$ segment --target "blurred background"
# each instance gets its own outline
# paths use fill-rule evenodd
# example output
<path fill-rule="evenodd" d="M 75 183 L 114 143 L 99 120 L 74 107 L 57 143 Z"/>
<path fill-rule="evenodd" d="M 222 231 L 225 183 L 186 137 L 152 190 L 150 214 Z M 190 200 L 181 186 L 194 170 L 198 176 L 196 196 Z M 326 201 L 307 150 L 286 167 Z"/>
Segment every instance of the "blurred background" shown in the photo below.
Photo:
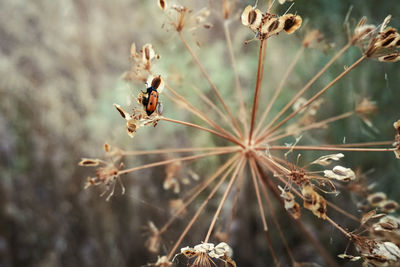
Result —
<path fill-rule="evenodd" d="M 125 82 L 120 78 L 130 67 L 130 46 L 133 41 L 139 47 L 150 42 L 161 56 L 155 68 L 184 96 L 204 110 L 204 106 L 190 90 L 194 86 L 211 95 L 207 85 L 174 31 L 168 31 L 168 20 L 154 1 L 115 0 L 90 0 L 38 1 L 4 0 L 0 2 L 0 266 L 139 266 L 156 261 L 156 256 L 148 252 L 144 246 L 146 238 L 144 226 L 151 220 L 160 226 L 171 216 L 166 199 L 177 198 L 172 192 L 162 190 L 165 168 L 154 168 L 123 177 L 128 192 L 122 196 L 120 191 L 108 202 L 100 195 L 102 188 L 83 189 L 87 176 L 94 175 L 94 170 L 77 166 L 81 157 L 103 157 L 104 142 L 129 150 L 190 146 L 208 146 L 225 144 L 207 134 L 162 122 L 154 129 L 144 129 L 132 139 L 125 133 L 125 122 L 115 110 L 113 102 L 126 107 L 145 85 Z M 280 36 L 269 43 L 262 98 L 267 100 L 299 47 L 307 29 L 319 29 L 326 37 L 327 48 L 307 50 L 288 83 L 289 88 L 277 103 L 275 112 L 286 103 L 295 90 L 307 82 L 347 41 L 343 23 L 349 8 L 353 6 L 349 21 L 354 26 L 363 15 L 367 16 L 369 23 L 380 24 L 388 13 L 393 15 L 390 25 L 400 28 L 400 5 L 395 1 L 364 1 L 298 0 L 290 11 L 303 17 L 304 28 L 293 36 Z M 327 129 L 316 131 L 304 138 L 304 143 L 341 143 L 344 137 L 349 142 L 392 140 L 394 135 L 393 122 L 400 118 L 400 79 L 398 63 L 391 64 L 368 60 L 327 93 L 321 117 L 333 116 L 352 109 L 363 97 L 368 96 L 378 104 L 379 114 L 371 118 L 375 128 L 369 127 L 356 117 L 334 124 Z M 235 109 L 234 83 L 221 22 L 221 0 L 188 4 L 194 11 L 205 5 L 211 9 L 210 20 L 215 27 L 184 33 L 231 108 Z M 235 226 L 232 244 L 238 266 L 265 266 L 270 259 L 264 236 L 259 234 L 261 227 L 252 188 L 246 185 L 239 207 L 246 207 Z M 394 201 L 400 197 L 399 163 L 392 153 L 346 153 L 347 166 L 373 172 L 369 178 L 377 183 L 377 190 L 384 190 Z M 248 29 L 240 24 L 240 10 L 254 2 L 237 2 L 231 16 L 232 38 L 242 83 L 249 104 L 252 98 L 257 66 L 257 41 L 244 46 L 244 41 L 254 37 Z M 304 219 L 311 232 L 318 236 L 333 257 L 343 251 L 348 242 L 327 224 L 307 214 Z M 282 219 L 282 226 L 297 258 L 301 261 L 323 262 L 315 251 L 287 220 Z M 316 84 L 315 89 L 323 86 L 361 55 L 359 49 L 351 48 Z M 202 177 L 214 172 L 224 159 L 213 157 L 184 167 Z M 160 253 L 165 255 L 194 213 L 189 211 L 187 216 L 176 223 L 166 237 Z M 196 245 L 201 239 L 217 203 L 212 202 L 208 211 L 203 214 L 199 228 L 185 241 L 184 245 Z M 193 120 L 188 113 L 163 98 L 166 117 Z M 144 156 L 123 160 L 128 167 L 166 159 L 162 156 Z M 348 208 L 349 194 L 334 199 L 336 204 L 356 214 L 356 207 Z M 276 241 L 283 265 L 288 264 L 283 247 Z M 323 154 L 304 153 L 304 160 L 313 159 Z M 284 13 L 290 3 L 277 8 L 278 15 Z M 351 226 L 350 222 L 338 216 L 334 220 Z M 258 4 L 265 8 L 264 0 Z"/>

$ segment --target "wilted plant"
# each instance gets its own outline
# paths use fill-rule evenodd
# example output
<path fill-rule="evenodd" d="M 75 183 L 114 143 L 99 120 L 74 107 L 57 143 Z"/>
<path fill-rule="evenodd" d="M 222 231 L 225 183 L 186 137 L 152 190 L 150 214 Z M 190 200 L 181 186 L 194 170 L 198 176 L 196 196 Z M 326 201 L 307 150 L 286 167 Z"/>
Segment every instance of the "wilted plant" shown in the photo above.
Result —
<path fill-rule="evenodd" d="M 247 107 L 234 55 L 229 23 L 235 13 L 232 3 L 226 0 L 222 4 L 222 22 L 235 80 L 235 96 L 228 100 L 222 96 L 185 37 L 184 31 L 193 31 L 200 27 L 209 28 L 213 26 L 206 21 L 210 13 L 206 8 L 196 12 L 187 7 L 159 1 L 159 6 L 168 18 L 164 28 L 175 32 L 210 86 L 217 101 L 194 88 L 194 90 L 209 107 L 210 111 L 202 111 L 171 86 L 167 74 L 153 72 L 154 60 L 159 59 L 151 44 L 146 44 L 138 53 L 134 44 L 131 48 L 132 68 L 122 76 L 127 80 L 146 82 L 148 90 L 137 95 L 137 106 L 129 113 L 119 105 L 113 104 L 126 122 L 127 133 L 132 137 L 144 126 L 158 127 L 152 130 L 161 132 L 159 122 L 170 122 L 207 132 L 224 140 L 227 146 L 170 148 L 155 150 L 134 151 L 105 147 L 107 159 L 83 159 L 79 164 L 85 166 L 97 166 L 96 177 L 88 178 L 87 188 L 93 185 L 105 185 L 108 199 L 113 195 L 117 179 L 120 183 L 122 175 L 153 167 L 166 166 L 165 190 L 172 189 L 176 193 L 180 193 L 180 185 L 189 183 L 188 179 L 181 178 L 179 173 L 183 163 L 211 156 L 232 154 L 210 177 L 204 179 L 184 198 L 174 202 L 173 215 L 160 229 L 150 221 L 150 234 L 147 244 L 148 249 L 155 253 L 159 252 L 162 236 L 196 199 L 208 189 L 210 193 L 204 199 L 176 242 L 168 249 L 169 253 L 160 257 L 152 266 L 171 266 L 176 258 L 183 256 L 187 258 L 190 266 L 214 266 L 220 264 L 235 266 L 229 242 L 232 221 L 236 214 L 235 206 L 246 176 L 246 165 L 249 170 L 263 227 L 274 264 L 278 267 L 279 261 L 271 241 L 270 231 L 265 212 L 268 211 L 293 266 L 301 266 L 293 254 L 277 218 L 271 195 L 280 202 L 304 236 L 311 240 L 316 249 L 330 266 L 338 265 L 307 230 L 302 221 L 301 207 L 309 210 L 318 218 L 330 224 L 342 233 L 358 252 L 358 256 L 347 255 L 347 249 L 338 257 L 354 261 L 362 259 L 367 265 L 376 266 L 398 264 L 400 256 L 399 241 L 399 218 L 387 215 L 395 211 L 398 204 L 381 192 L 373 192 L 360 173 L 340 164 L 331 165 L 345 158 L 344 152 L 391 152 L 400 158 L 400 121 L 394 122 L 395 139 L 381 142 L 349 143 L 333 145 L 299 145 L 304 134 L 313 129 L 324 129 L 331 123 L 356 115 L 368 125 L 372 125 L 370 115 L 378 112 L 375 103 L 365 98 L 351 111 L 321 120 L 316 116 L 323 103 L 321 96 L 364 61 L 371 58 L 384 62 L 399 62 L 400 36 L 396 29 L 388 26 L 390 15 L 378 26 L 367 24 L 363 17 L 349 36 L 348 43 L 336 53 L 326 65 L 306 83 L 276 115 L 265 123 L 303 53 L 306 49 L 323 43 L 323 35 L 315 29 L 306 35 L 301 47 L 281 80 L 272 97 L 265 101 L 259 97 L 263 86 L 263 78 L 267 44 L 279 35 L 294 33 L 302 26 L 302 19 L 300 15 L 288 13 L 281 15 L 273 14 L 271 0 L 265 13 L 254 6 L 246 6 L 241 14 L 242 24 L 250 29 L 259 43 L 257 73 L 248 79 L 255 79 L 252 107 Z M 303 96 L 311 87 L 351 46 L 361 47 L 362 56 L 308 99 Z M 223 184 L 225 189 L 203 240 L 199 240 L 197 245 L 179 248 L 209 202 L 219 191 Z M 362 216 L 353 215 L 337 206 L 326 198 L 325 194 L 339 194 L 338 188 L 352 192 L 358 197 L 358 206 L 363 212 Z M 197 153 L 189 156 L 176 157 L 131 168 L 123 168 L 122 162 L 125 157 L 136 155 L 183 153 Z M 204 122 L 205 126 L 194 123 L 167 117 L 162 114 L 162 99 L 167 99 L 181 106 Z M 324 151 L 328 153 L 304 165 L 299 165 L 300 157 L 298 153 L 296 164 L 287 159 L 297 151 L 313 151 Z M 328 215 L 331 208 L 360 224 L 359 228 L 351 231 L 341 226 Z M 231 193 L 233 195 L 231 215 L 222 231 L 216 231 L 216 224 Z M 238 101 L 238 112 L 233 113 L 227 102 Z M 287 137 L 295 137 L 295 142 L 283 145 L 279 143 Z M 266 104 L 258 123 L 256 119 L 262 104 Z M 212 119 L 211 111 L 218 113 L 218 120 Z M 221 240 L 219 244 L 210 243 L 212 238 Z M 294 117 L 299 119 L 285 127 Z M 278 151 L 286 151 L 282 156 Z M 383 145 L 394 147 L 378 147 Z"/>

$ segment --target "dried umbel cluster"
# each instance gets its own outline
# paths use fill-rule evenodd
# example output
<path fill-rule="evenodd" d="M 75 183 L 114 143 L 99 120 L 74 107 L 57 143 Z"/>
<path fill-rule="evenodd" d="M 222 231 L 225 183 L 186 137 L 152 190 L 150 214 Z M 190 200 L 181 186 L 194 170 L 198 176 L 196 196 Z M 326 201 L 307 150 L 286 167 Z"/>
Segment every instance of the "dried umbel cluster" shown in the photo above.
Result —
<path fill-rule="evenodd" d="M 152 73 L 151 69 L 152 65 L 152 61 L 155 59 L 159 59 L 160 57 L 155 51 L 150 43 L 145 44 L 139 52 L 136 51 L 136 44 L 133 42 L 131 46 L 130 57 L 132 64 L 131 69 L 123 74 L 123 79 L 130 81 L 135 80 L 144 83 L 148 80 L 148 78 Z"/>
<path fill-rule="evenodd" d="M 156 112 L 154 112 L 149 116 L 146 111 L 145 99 L 147 102 L 150 97 L 147 92 L 140 91 L 136 99 L 139 106 L 137 109 L 137 107 L 133 108 L 133 112 L 131 113 L 126 112 L 120 105 L 114 103 L 114 106 L 120 114 L 122 118 L 126 120 L 126 128 L 128 135 L 132 138 L 134 137 L 138 129 L 144 126 L 149 125 L 153 125 L 153 127 L 156 127 L 162 113 L 163 109 L 162 103 L 158 101 L 158 97 L 157 96 L 156 108 Z M 147 79 L 150 81 L 150 86 L 155 89 L 160 93 L 161 93 L 164 87 L 163 79 L 159 76 L 155 77 L 151 76 Z"/>
<path fill-rule="evenodd" d="M 292 14 L 286 14 L 282 16 L 279 16 L 268 13 L 264 13 L 258 9 L 249 5 L 244 10 L 241 16 L 241 20 L 243 25 L 247 26 L 257 35 L 255 36 L 261 40 L 264 40 L 283 31 L 285 31 L 288 35 L 293 33 L 300 27 L 302 23 L 302 19 L 300 16 Z"/>
<path fill-rule="evenodd" d="M 87 182 L 84 189 L 86 189 L 92 186 L 102 185 L 106 187 L 105 191 L 100 195 L 102 196 L 108 192 L 110 192 L 106 199 L 108 201 L 112 197 L 114 193 L 117 180 L 120 184 L 122 191 L 123 195 L 125 191 L 125 188 L 121 180 L 120 175 L 120 169 L 124 166 L 122 162 L 120 162 L 122 158 L 122 151 L 117 148 L 111 148 L 108 144 L 104 144 L 104 149 L 106 153 L 106 160 L 96 159 L 82 158 L 78 165 L 88 167 L 96 167 L 96 177 L 87 177 Z"/>
<path fill-rule="evenodd" d="M 145 245 L 150 252 L 158 254 L 167 249 L 168 255 L 158 257 L 158 261 L 147 266 L 172 266 L 180 258 L 186 258 L 188 267 L 235 266 L 229 246 L 233 220 L 237 219 L 237 204 L 246 182 L 253 185 L 256 199 L 251 205 L 258 205 L 262 226 L 274 265 L 278 266 L 280 261 L 277 257 L 271 241 L 270 228 L 277 231 L 293 266 L 300 266 L 289 246 L 275 210 L 276 206 L 270 196 L 280 203 L 291 221 L 315 247 L 329 266 L 337 264 L 312 236 L 304 225 L 302 212 L 311 212 L 322 223 L 328 223 L 343 234 L 354 246 L 358 253 L 354 257 L 346 252 L 338 256 L 352 261 L 363 259 L 366 264 L 372 265 L 397 263 L 399 259 L 399 220 L 393 213 L 398 207 L 397 201 L 389 200 L 383 192 L 374 192 L 361 173 L 344 161 L 346 153 L 393 152 L 399 157 L 400 145 L 400 121 L 394 124 L 396 131 L 395 141 L 333 144 L 322 144 L 302 145 L 310 139 L 301 137 L 314 129 L 327 130 L 331 123 L 355 116 L 372 127 L 371 115 L 378 113 L 377 104 L 367 98 L 362 99 L 350 111 L 323 119 L 319 109 L 333 100 L 324 100 L 321 96 L 367 58 L 376 58 L 381 61 L 392 62 L 397 61 L 398 35 L 396 30 L 387 26 L 389 18 L 379 27 L 366 25 L 364 18 L 358 25 L 348 43 L 334 55 L 330 61 L 301 88 L 296 88 L 294 97 L 270 119 L 278 98 L 284 89 L 304 51 L 309 48 L 324 46 L 323 36 L 318 30 L 310 31 L 305 37 L 297 53 L 272 96 L 264 99 L 260 99 L 260 91 L 264 89 L 263 81 L 267 42 L 274 42 L 277 38 L 268 38 L 284 32 L 291 34 L 300 28 L 303 19 L 295 13 L 279 16 L 270 13 L 272 1 L 265 13 L 249 5 L 240 13 L 242 23 L 256 34 L 255 40 L 259 43 L 258 65 L 254 80 L 242 84 L 255 84 L 252 109 L 244 100 L 241 81 L 244 77 L 238 75 L 228 18 L 235 13 L 227 0 L 221 2 L 221 12 L 210 13 L 205 7 L 196 12 L 185 6 L 168 3 L 162 0 L 157 2 L 167 18 L 163 28 L 174 31 L 197 67 L 203 81 L 208 82 L 207 91 L 195 90 L 207 108 L 197 107 L 184 96 L 192 87 L 175 88 L 169 76 L 163 74 L 165 81 L 152 72 L 153 59 L 158 58 L 150 45 L 145 45 L 138 54 L 133 46 L 131 56 L 134 65 L 123 77 L 143 83 L 147 81 L 147 91 L 138 93 L 136 100 L 138 106 L 128 113 L 119 105 L 114 105 L 126 122 L 127 133 L 133 138 L 138 129 L 146 125 L 156 125 L 161 121 L 187 126 L 225 141 L 226 145 L 206 147 L 169 147 L 171 142 L 164 142 L 165 147 L 154 150 L 130 151 L 119 150 L 118 158 L 105 161 L 85 159 L 80 164 L 86 166 L 102 165 L 97 169 L 97 176 L 88 181 L 90 185 L 103 184 L 110 188 L 121 175 L 162 165 L 165 169 L 164 190 L 172 190 L 173 199 L 169 201 L 171 217 L 161 226 L 158 221 L 147 223 L 148 237 Z M 207 18 L 213 14 L 220 14 L 222 23 L 235 82 L 235 90 L 223 98 L 184 34 L 200 28 L 211 28 Z M 361 46 L 363 53 L 360 58 L 312 96 L 306 94 L 311 87 L 352 45 Z M 194 178 L 192 188 L 185 194 L 182 184 L 192 184 L 190 180 L 184 178 L 182 168 L 188 162 L 222 154 L 225 162 L 207 177 Z M 217 207 L 204 238 L 192 242 L 199 245 L 182 247 L 188 236 L 194 233 L 193 229 L 209 203 L 221 193 L 216 203 Z M 170 100 L 168 108 L 175 108 L 171 101 L 198 119 L 191 122 L 161 116 L 162 106 L 157 104 L 157 110 L 149 99 L 157 99 L 165 85 L 166 91 L 163 96 Z M 359 199 L 358 207 L 362 212 L 358 217 L 335 205 L 326 195 L 336 196 L 347 189 Z M 126 169 L 116 167 L 122 156 L 151 155 L 160 155 L 162 160 Z M 178 219 L 186 215 L 190 218 L 175 243 L 171 244 L 164 235 Z M 348 229 L 337 224 L 330 213 L 332 209 L 343 216 L 360 224 L 359 229 Z M 299 165 L 301 154 L 296 152 L 305 150 L 312 151 L 326 151 L 303 165 Z M 234 95 L 241 112 L 232 112 L 227 102 Z M 189 208 L 196 200 L 202 201 L 191 215 Z M 297 153 L 297 163 L 292 163 L 287 157 Z M 264 103 L 263 114 L 257 121 L 257 115 Z M 231 83 L 227 82 L 222 85 L 232 89 Z M 190 155 L 172 156 L 179 153 L 190 153 Z M 224 242 L 214 245 L 212 239 Z M 286 143 L 294 137 L 295 143 Z M 224 219 L 221 214 L 231 214 Z M 267 221 L 266 214 L 273 219 Z"/>
<path fill-rule="evenodd" d="M 219 260 L 225 263 L 225 266 L 230 267 L 236 267 L 236 263 L 231 259 L 232 254 L 232 250 L 226 242 L 222 242 L 216 245 L 212 243 L 202 243 L 197 245 L 192 248 L 188 247 L 181 248 L 181 253 L 189 260 L 193 261 L 191 265 L 192 266 L 206 267 L 215 265 L 214 260 Z"/>
<path fill-rule="evenodd" d="M 400 48 L 400 36 L 396 29 L 392 27 L 387 26 L 391 19 L 391 15 L 388 15 L 384 20 L 380 27 L 374 25 L 366 24 L 366 18 L 361 19 L 354 31 L 354 34 L 351 39 L 351 43 L 360 47 L 366 57 L 371 58 L 376 58 L 380 61 L 385 62 L 396 62 L 400 60 L 400 56 L 398 48 Z"/>

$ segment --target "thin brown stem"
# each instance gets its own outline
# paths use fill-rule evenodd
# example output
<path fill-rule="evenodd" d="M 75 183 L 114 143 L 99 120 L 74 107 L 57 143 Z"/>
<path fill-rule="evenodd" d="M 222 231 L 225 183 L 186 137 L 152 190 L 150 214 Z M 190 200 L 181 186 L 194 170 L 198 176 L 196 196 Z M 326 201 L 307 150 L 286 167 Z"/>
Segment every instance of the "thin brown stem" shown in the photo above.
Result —
<path fill-rule="evenodd" d="M 361 152 L 385 152 L 392 151 L 392 152 L 396 150 L 396 148 L 360 148 L 340 147 L 341 146 L 336 147 L 330 146 L 297 146 L 292 147 L 282 146 L 271 146 L 270 145 L 269 150 L 302 150 L 323 151 L 340 151 Z"/>
<path fill-rule="evenodd" d="M 326 201 L 329 207 L 333 208 L 335 210 L 345 216 L 357 222 L 360 222 L 360 219 L 353 215 L 347 212 L 331 202 L 327 200 Z"/>
<path fill-rule="evenodd" d="M 273 105 L 280 94 L 283 88 L 292 72 L 294 68 L 298 62 L 301 56 L 304 52 L 306 47 L 302 46 L 296 54 L 292 62 L 281 80 L 279 85 L 277 89 L 275 91 L 273 96 L 263 114 L 256 128 L 254 135 L 257 136 L 261 127 L 263 124 Z"/>
<path fill-rule="evenodd" d="M 241 120 L 244 128 L 244 132 L 248 133 L 248 130 L 246 106 L 242 89 L 240 82 L 237 66 L 233 50 L 231 36 L 229 26 L 229 21 L 225 19 L 224 24 L 224 32 L 230 58 L 234 75 L 236 92 L 237 93 L 237 97 L 239 104 L 239 116 L 246 116 Z"/>
<path fill-rule="evenodd" d="M 207 243 L 210 237 L 212 231 L 215 225 L 216 221 L 229 194 L 233 185 L 236 180 L 237 177 L 242 174 L 243 169 L 245 161 L 243 157 L 237 166 L 237 167 L 232 175 L 232 178 L 231 178 L 226 190 L 225 191 L 223 196 L 220 201 L 219 205 L 210 225 L 207 234 L 205 238 L 204 243 Z"/>
<path fill-rule="evenodd" d="M 330 255 L 326 250 L 320 243 L 307 229 L 302 221 L 294 219 L 289 215 L 288 215 L 293 223 L 295 223 L 297 227 L 303 234 L 312 244 L 314 247 L 324 259 L 326 262 L 328 266 L 333 266 L 338 267 L 338 264 L 336 262 Z M 282 207 L 283 207 L 284 204 L 282 198 L 280 197 L 280 193 L 270 178 L 264 171 L 261 167 L 261 166 L 257 164 L 257 167 L 260 173 L 260 176 L 265 184 L 274 195 L 276 199 L 280 202 Z"/>
<path fill-rule="evenodd" d="M 235 133 L 237 138 L 238 137 L 241 138 L 241 133 L 239 133 L 232 123 L 232 121 L 224 114 L 222 110 L 215 105 L 212 101 L 195 86 L 192 86 L 193 89 L 201 99 L 215 111 L 218 115 L 219 116 L 224 119 L 224 120 L 231 128 Z"/>
<path fill-rule="evenodd" d="M 343 233 L 346 237 L 351 238 L 351 234 L 344 229 L 330 218 L 328 217 L 326 217 L 326 220 L 330 223 L 336 228 Z"/>
<path fill-rule="evenodd" d="M 234 156 L 224 164 L 220 167 L 219 167 L 217 171 L 203 183 L 200 186 L 195 192 L 191 194 L 189 199 L 187 199 L 184 203 L 179 209 L 168 221 L 164 226 L 160 229 L 159 234 L 161 234 L 167 230 L 169 226 L 173 223 L 178 216 L 183 213 L 186 209 L 194 200 L 197 196 L 201 193 L 219 176 L 220 176 L 226 169 L 229 174 L 234 166 L 232 163 L 238 159 L 239 155 L 237 154 Z"/>
<path fill-rule="evenodd" d="M 166 87 L 174 96 L 175 97 L 170 96 L 169 98 L 174 102 L 185 107 L 186 109 L 200 118 L 222 133 L 233 138 L 235 138 L 233 136 L 221 127 L 217 123 L 212 120 L 205 114 L 199 110 L 190 103 L 183 97 L 179 94 L 172 88 L 171 87 L 166 85 Z"/>
<path fill-rule="evenodd" d="M 218 151 L 206 153 L 184 157 L 175 158 L 158 162 L 156 162 L 148 164 L 119 171 L 117 175 L 122 175 L 140 170 L 169 164 L 173 162 L 180 161 L 185 161 L 194 160 L 206 157 L 211 156 L 226 154 L 232 153 L 238 151 L 237 149 L 235 150 L 231 149 L 233 150 L 219 151 Z"/>
<path fill-rule="evenodd" d="M 338 76 L 326 86 L 317 93 L 298 109 L 297 110 L 293 112 L 279 123 L 271 129 L 264 135 L 257 140 L 257 142 L 258 142 L 269 136 L 273 132 L 284 124 L 308 106 L 318 98 L 337 82 L 345 76 L 352 70 L 360 64 L 367 57 L 364 55 L 361 57 L 349 67 Z"/>
<path fill-rule="evenodd" d="M 187 225 L 177 241 L 175 243 L 168 256 L 168 259 L 172 259 L 171 258 L 174 254 L 180 244 L 195 222 L 209 201 L 211 199 L 228 176 L 230 172 L 226 172 L 217 184 L 213 189 L 208 196 L 203 202 Z M 235 167 L 238 168 L 238 166 Z"/>
<path fill-rule="evenodd" d="M 173 119 L 168 118 L 164 117 L 160 117 L 160 120 L 168 121 L 171 122 L 195 128 L 212 133 L 213 134 L 223 138 L 236 144 L 242 147 L 244 147 L 239 140 L 231 136 L 228 136 L 214 130 L 200 126 L 196 124 L 191 123 Z"/>
<path fill-rule="evenodd" d="M 203 67 L 194 53 L 185 39 L 181 31 L 179 31 L 178 34 L 179 37 L 187 50 L 191 55 L 193 59 L 200 69 L 203 75 L 209 83 L 216 95 L 220 102 L 223 106 L 228 115 L 229 116 L 238 132 L 240 132 L 240 128 L 237 122 L 233 116 L 232 115 L 228 107 L 224 101 L 222 97 L 218 91 L 215 85 L 211 80 L 209 76 Z"/>
<path fill-rule="evenodd" d="M 265 217 L 263 204 L 261 198 L 258 184 L 255 171 L 255 164 L 253 156 L 250 160 L 250 168 L 252 176 L 253 183 L 256 194 L 258 204 L 260 212 L 262 223 L 263 223 L 264 231 L 268 231 L 268 228 L 267 223 Z"/>
<path fill-rule="evenodd" d="M 327 125 L 329 123 L 330 123 L 343 119 L 347 118 L 353 115 L 355 111 L 350 111 L 337 116 L 332 117 L 321 121 L 312 123 L 306 126 L 296 129 L 296 133 L 291 132 L 275 136 L 272 136 L 266 139 L 265 142 L 272 142 L 286 137 L 289 136 L 303 132 L 311 129 L 320 128 Z"/>
<path fill-rule="evenodd" d="M 295 260 L 290 248 L 285 237 L 278 221 L 277 217 L 275 213 L 274 207 L 267 191 L 266 186 L 262 181 L 261 175 L 260 174 L 255 164 L 255 167 L 257 178 L 260 184 L 262 185 L 261 188 L 263 192 L 264 197 L 267 203 L 270 213 L 271 213 L 274 224 L 278 231 L 281 239 L 290 258 L 293 264 Z"/>
<path fill-rule="evenodd" d="M 342 48 L 317 74 L 300 90 L 284 108 L 280 110 L 280 111 L 263 130 L 260 134 L 264 134 L 281 116 L 299 99 L 311 86 L 315 81 L 319 79 L 326 70 L 352 45 L 348 44 Z"/>
<path fill-rule="evenodd" d="M 250 129 L 249 136 L 249 140 L 248 144 L 250 145 L 251 144 L 254 127 L 257 110 L 258 106 L 260 91 L 262 80 L 263 73 L 264 69 L 264 55 L 263 57 L 264 51 L 264 47 L 266 40 L 261 40 L 260 42 L 259 53 L 258 62 L 257 77 L 255 90 L 254 95 L 252 112 Z"/>
<path fill-rule="evenodd" d="M 227 146 L 225 147 L 206 147 L 186 148 L 181 148 L 161 149 L 150 150 L 134 151 L 126 151 L 122 150 L 120 151 L 121 155 L 126 156 L 132 156 L 147 155 L 156 154 L 177 153 L 193 152 L 206 151 L 213 151 L 224 150 L 234 148 L 239 148 L 239 146 Z"/>

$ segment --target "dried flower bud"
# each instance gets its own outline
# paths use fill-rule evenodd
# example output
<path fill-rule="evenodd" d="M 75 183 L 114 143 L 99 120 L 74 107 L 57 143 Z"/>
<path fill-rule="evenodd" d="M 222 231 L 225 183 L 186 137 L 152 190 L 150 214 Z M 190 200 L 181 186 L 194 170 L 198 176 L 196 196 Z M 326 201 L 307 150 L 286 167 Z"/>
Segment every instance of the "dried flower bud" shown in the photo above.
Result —
<path fill-rule="evenodd" d="M 304 198 L 304 202 L 303 204 L 304 208 L 311 210 L 315 216 L 319 218 L 326 219 L 326 211 L 327 213 L 326 205 L 326 201 L 322 196 L 315 192 L 315 191 L 311 185 L 307 185 L 303 187 L 301 192 Z"/>
<path fill-rule="evenodd" d="M 136 51 L 136 46 L 134 42 L 133 44 L 132 42 L 130 51 L 131 55 L 131 58 L 135 58 L 137 56 Z"/>
<path fill-rule="evenodd" d="M 344 154 L 340 153 L 336 154 L 333 154 L 322 156 L 311 163 L 312 164 L 317 164 L 323 166 L 327 166 L 331 164 L 333 160 L 334 161 L 337 161 L 344 157 Z"/>
<path fill-rule="evenodd" d="M 399 120 L 393 123 L 394 128 L 398 131 L 399 135 L 400 133 L 400 120 Z"/>
<path fill-rule="evenodd" d="M 180 198 L 176 199 L 173 199 L 169 201 L 169 207 L 171 214 L 175 214 L 183 205 L 184 204 L 182 199 Z M 183 213 L 186 211 L 181 212 Z"/>
<path fill-rule="evenodd" d="M 382 202 L 386 200 L 386 194 L 382 192 L 378 192 L 373 194 L 372 194 L 367 197 L 368 202 L 373 206 L 375 207 L 379 206 Z"/>
<path fill-rule="evenodd" d="M 330 179 L 335 179 L 341 181 L 347 182 L 351 180 L 355 180 L 355 174 L 350 168 L 346 168 L 342 166 L 336 166 L 331 170 L 325 170 L 324 172 L 324 176 Z"/>
<path fill-rule="evenodd" d="M 164 267 L 168 267 L 172 266 L 172 262 L 168 260 L 168 257 L 166 256 L 159 257 L 158 255 L 158 259 L 156 263 L 153 263 L 148 266 Z"/>

